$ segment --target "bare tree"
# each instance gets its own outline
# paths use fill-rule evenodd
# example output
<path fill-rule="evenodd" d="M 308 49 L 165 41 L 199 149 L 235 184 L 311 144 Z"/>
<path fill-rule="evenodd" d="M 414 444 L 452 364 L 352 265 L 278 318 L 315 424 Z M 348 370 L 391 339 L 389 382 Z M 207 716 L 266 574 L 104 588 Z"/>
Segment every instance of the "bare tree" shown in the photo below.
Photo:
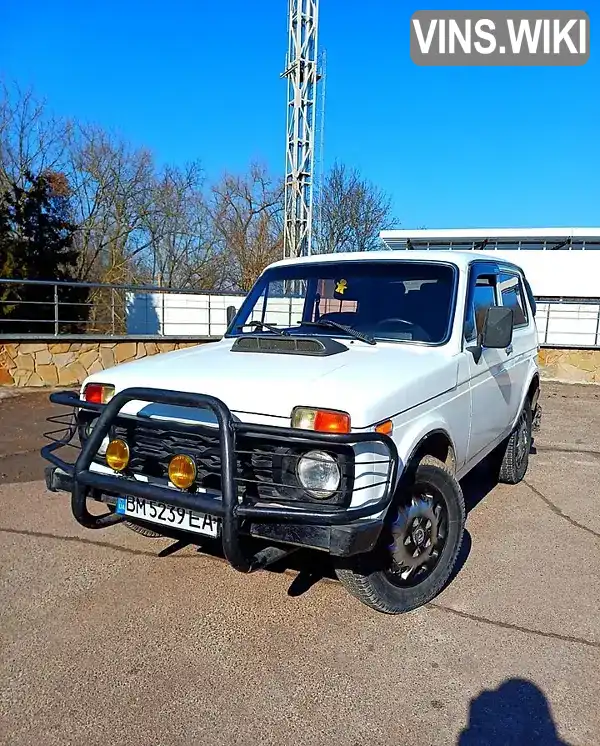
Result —
<path fill-rule="evenodd" d="M 212 290 L 220 284 L 219 248 L 211 228 L 209 210 L 203 193 L 204 179 L 200 163 L 194 162 L 181 168 L 167 167 L 161 175 L 155 178 L 151 197 L 153 209 L 147 213 L 144 223 L 152 247 L 145 261 L 152 264 L 148 268 L 152 282 L 160 285 Z"/>
<path fill-rule="evenodd" d="M 225 263 L 225 284 L 230 288 L 247 292 L 264 268 L 270 263 L 280 258 L 283 250 L 283 185 L 271 177 L 263 166 L 252 164 L 248 174 L 244 176 L 225 174 L 219 182 L 213 186 L 210 210 L 214 230 L 221 244 L 220 255 Z"/>
<path fill-rule="evenodd" d="M 70 166 L 69 176 L 73 195 L 74 218 L 79 227 L 76 237 L 83 259 L 79 275 L 85 279 L 96 279 L 111 282 L 128 282 L 136 279 L 137 257 L 150 249 L 151 241 L 145 229 L 145 222 L 153 209 L 152 200 L 154 165 L 150 153 L 146 150 L 133 148 L 125 142 L 97 127 L 77 127 L 69 144 Z"/>
<path fill-rule="evenodd" d="M 320 218 L 316 226 L 314 241 L 314 250 L 318 253 L 330 253 L 344 251 L 368 251 L 379 247 L 378 231 L 390 228 L 394 223 L 391 211 L 391 199 L 386 193 L 364 178 L 357 169 L 349 169 L 343 164 L 335 163 L 325 179 L 321 193 L 318 197 L 316 213 Z"/>
<path fill-rule="evenodd" d="M 153 167 L 149 153 L 134 150 L 117 138 L 110 136 L 99 128 L 77 125 L 67 120 L 54 117 L 48 110 L 45 103 L 30 90 L 23 91 L 16 85 L 1 83 L 0 88 L 0 188 L 23 188 L 29 175 L 35 178 L 47 174 L 61 175 L 63 196 L 68 194 L 71 211 L 70 220 L 77 225 L 75 241 L 80 257 L 77 275 L 82 279 L 124 279 L 127 274 L 126 268 L 137 251 L 143 251 L 144 247 L 139 229 L 139 214 L 144 208 Z"/>
<path fill-rule="evenodd" d="M 73 124 L 69 121 L 51 116 L 44 101 L 36 97 L 32 90 L 23 90 L 17 85 L 9 85 L 3 80 L 0 84 L 0 188 L 5 188 L 9 185 L 19 188 L 23 188 L 28 179 L 28 175 L 38 175 L 51 172 L 57 173 L 63 171 L 65 166 L 65 146 Z"/>
<path fill-rule="evenodd" d="M 146 149 L 132 146 L 122 138 L 99 127 L 55 118 L 32 92 L 1 85 L 0 90 L 0 187 L 22 182 L 26 175 L 51 174 L 70 208 L 69 221 L 76 225 L 74 241 L 78 256 L 77 278 L 114 283 L 148 282 L 204 289 L 231 289 L 247 291 L 265 266 L 281 257 L 283 245 L 283 183 L 269 174 L 266 168 L 254 163 L 245 175 L 226 174 L 207 191 L 199 162 L 157 170 L 151 154 Z M 314 250 L 324 252 L 356 250 L 365 251 L 375 247 L 378 231 L 391 225 L 389 197 L 354 170 L 336 163 L 326 178 L 316 212 L 321 218 L 315 228 Z"/>

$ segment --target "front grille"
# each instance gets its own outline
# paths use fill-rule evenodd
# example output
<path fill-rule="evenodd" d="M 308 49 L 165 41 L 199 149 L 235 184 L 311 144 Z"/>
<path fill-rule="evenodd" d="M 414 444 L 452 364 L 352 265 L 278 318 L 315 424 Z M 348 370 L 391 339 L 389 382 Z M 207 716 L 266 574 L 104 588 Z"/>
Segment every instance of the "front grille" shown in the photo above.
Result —
<path fill-rule="evenodd" d="M 193 457 L 196 463 L 198 472 L 198 484 L 204 488 L 220 490 L 221 470 L 220 448 L 218 435 L 205 430 L 190 432 L 177 430 L 162 426 L 148 425 L 134 421 L 126 422 L 120 419 L 114 429 L 114 437 L 125 439 L 130 449 L 130 468 L 133 472 L 164 479 L 168 479 L 168 469 L 169 461 L 174 455 L 184 453 Z"/>
<path fill-rule="evenodd" d="M 219 432 L 215 428 L 180 425 L 175 428 L 155 420 L 147 423 L 137 418 L 118 417 L 111 431 L 111 438 L 120 438 L 127 442 L 130 452 L 130 462 L 124 474 L 140 474 L 160 480 L 168 481 L 168 468 L 171 458 L 177 454 L 186 454 L 194 458 L 197 468 L 197 486 L 212 491 L 221 491 L 221 462 Z M 320 446 L 292 447 L 286 442 L 238 432 L 236 436 L 235 459 L 235 474 L 238 496 L 251 503 L 262 500 L 270 500 L 300 502 L 312 502 L 297 483 L 295 476 L 295 463 L 302 453 Z M 342 480 L 339 491 L 329 500 L 321 501 L 326 505 L 347 503 L 352 489 L 354 477 L 354 461 L 351 449 L 345 446 L 328 446 L 326 450 L 336 454 L 342 475 Z M 101 456 L 96 456 L 96 462 L 105 462 Z"/>

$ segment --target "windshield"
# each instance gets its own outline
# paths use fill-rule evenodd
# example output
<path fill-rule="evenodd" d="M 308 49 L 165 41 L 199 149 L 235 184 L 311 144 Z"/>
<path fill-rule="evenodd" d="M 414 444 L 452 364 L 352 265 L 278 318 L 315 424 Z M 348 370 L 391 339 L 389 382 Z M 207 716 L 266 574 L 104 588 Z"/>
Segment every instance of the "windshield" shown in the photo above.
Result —
<path fill-rule="evenodd" d="M 346 331 L 313 324 L 326 320 L 342 324 L 377 340 L 439 344 L 447 340 L 451 327 L 456 269 L 449 265 L 431 262 L 424 263 L 395 261 L 387 262 L 362 260 L 313 264 L 300 264 L 267 270 L 247 296 L 227 335 L 292 333 L 341 337 L 350 336 Z M 278 329 L 261 328 L 261 324 L 267 324 Z"/>

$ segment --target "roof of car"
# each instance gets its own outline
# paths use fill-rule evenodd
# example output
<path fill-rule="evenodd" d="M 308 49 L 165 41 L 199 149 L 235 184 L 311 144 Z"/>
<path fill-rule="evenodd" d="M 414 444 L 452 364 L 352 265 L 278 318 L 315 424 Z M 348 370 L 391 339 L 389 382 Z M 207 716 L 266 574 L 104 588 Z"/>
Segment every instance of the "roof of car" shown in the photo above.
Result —
<path fill-rule="evenodd" d="M 496 259 L 491 253 L 487 253 L 468 250 L 463 251 L 457 250 L 402 250 L 385 250 L 362 252 L 344 252 L 328 254 L 314 254 L 310 256 L 281 260 L 272 265 L 277 267 L 335 262 L 362 261 L 381 261 L 442 262 L 452 264 L 463 270 L 475 261 L 497 261 L 505 265 L 519 266 L 499 257 Z"/>

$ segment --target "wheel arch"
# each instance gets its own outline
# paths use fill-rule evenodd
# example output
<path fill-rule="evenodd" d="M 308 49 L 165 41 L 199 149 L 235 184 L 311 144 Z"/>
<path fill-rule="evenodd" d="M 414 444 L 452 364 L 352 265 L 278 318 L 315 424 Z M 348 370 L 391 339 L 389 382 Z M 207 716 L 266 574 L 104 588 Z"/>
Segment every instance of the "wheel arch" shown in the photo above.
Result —
<path fill-rule="evenodd" d="M 529 399 L 532 416 L 534 416 L 540 392 L 541 379 L 539 371 L 536 366 L 530 373 L 528 379 L 528 384 L 524 388 L 521 394 L 520 404 L 516 412 L 513 417 L 507 436 L 515 427 L 528 400 Z"/>
<path fill-rule="evenodd" d="M 521 403 L 512 423 L 512 427 L 514 428 L 527 401 L 529 400 L 533 416 L 540 392 L 540 375 L 538 370 L 534 369 L 531 373 L 528 382 L 521 395 Z"/>
<path fill-rule="evenodd" d="M 421 435 L 418 441 L 414 444 L 407 457 L 405 463 L 405 469 L 410 468 L 417 465 L 424 456 L 432 456 L 448 466 L 452 473 L 456 473 L 456 451 L 454 443 L 447 430 L 441 427 L 437 427 Z"/>
<path fill-rule="evenodd" d="M 533 409 L 535 408 L 540 392 L 540 376 L 538 371 L 535 371 L 532 376 L 527 390 L 526 396 L 529 400 Z"/>

